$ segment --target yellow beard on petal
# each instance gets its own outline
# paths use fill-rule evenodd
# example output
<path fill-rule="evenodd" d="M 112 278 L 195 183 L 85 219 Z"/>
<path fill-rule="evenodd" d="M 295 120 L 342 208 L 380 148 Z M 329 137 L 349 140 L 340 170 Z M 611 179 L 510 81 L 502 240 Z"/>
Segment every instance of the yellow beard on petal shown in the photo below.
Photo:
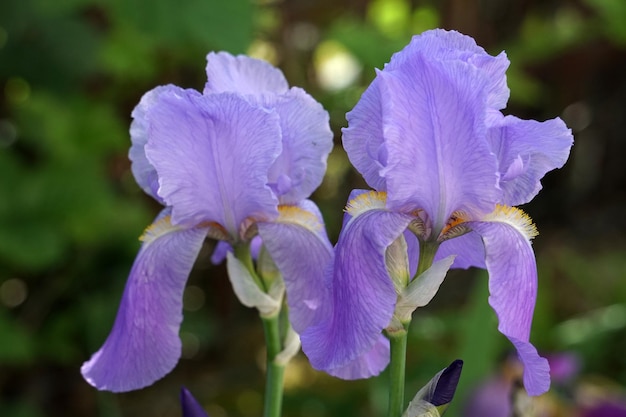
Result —
<path fill-rule="evenodd" d="M 171 220 L 171 216 L 167 215 L 147 227 L 139 238 L 139 240 L 145 243 L 150 243 L 162 236 L 173 231 L 179 230 L 180 228 L 172 225 Z"/>
<path fill-rule="evenodd" d="M 492 222 L 499 222 L 508 224 L 515 228 L 529 240 L 531 240 L 539 234 L 537 229 L 531 218 L 525 212 L 518 208 L 498 204 L 493 212 L 484 217 L 481 221 Z"/>
<path fill-rule="evenodd" d="M 370 191 L 358 196 L 349 201 L 344 210 L 353 217 L 356 217 L 365 212 L 374 209 L 386 209 L 386 200 L 387 196 L 386 192 Z"/>
<path fill-rule="evenodd" d="M 315 214 L 296 206 L 284 205 L 278 205 L 279 216 L 276 222 L 281 223 L 292 223 L 300 225 L 316 233 L 324 229 L 324 226 Z"/>

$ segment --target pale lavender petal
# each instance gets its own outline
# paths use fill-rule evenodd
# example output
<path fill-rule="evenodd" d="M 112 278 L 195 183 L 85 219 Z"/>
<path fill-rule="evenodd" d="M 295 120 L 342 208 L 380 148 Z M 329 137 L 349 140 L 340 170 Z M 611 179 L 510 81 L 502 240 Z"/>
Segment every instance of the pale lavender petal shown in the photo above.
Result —
<path fill-rule="evenodd" d="M 183 387 L 180 394 L 180 400 L 182 409 L 182 413 L 183 417 L 208 417 L 208 415 L 199 403 L 187 389 Z"/>
<path fill-rule="evenodd" d="M 562 120 L 558 118 L 542 122 L 531 120 L 524 120 L 511 116 L 499 118 L 496 125 L 489 129 L 489 140 L 499 162 L 500 180 L 500 187 L 504 193 L 499 203 L 514 206 L 529 202 L 541 189 L 540 179 L 549 171 L 563 166 L 567 159 L 573 142 L 573 136 Z"/>
<path fill-rule="evenodd" d="M 279 116 L 282 133 L 282 152 L 271 167 L 269 173 L 269 184 L 279 198 L 282 204 L 295 204 L 301 200 L 309 197 L 312 193 L 322 182 L 326 168 L 327 158 L 333 146 L 333 135 L 329 125 L 329 116 L 322 106 L 303 90 L 298 88 L 294 88 L 279 96 L 265 96 L 263 101 L 264 107 L 275 109 Z"/>
<path fill-rule="evenodd" d="M 161 96 L 159 102 L 152 107 L 150 114 L 150 139 L 145 147 L 147 156 L 159 175 L 159 194 L 173 210 L 173 223 L 193 226 L 205 222 L 215 222 L 224 227 L 231 236 L 238 236 L 239 227 L 246 218 L 271 219 L 277 215 L 277 199 L 267 185 L 267 171 L 281 151 L 279 119 L 276 113 L 256 108 L 240 97 L 227 93 L 204 96 L 188 90 L 176 95 L 170 94 Z"/>
<path fill-rule="evenodd" d="M 365 212 L 349 222 L 341 232 L 335 251 L 335 258 L 331 286 L 332 294 L 328 301 L 332 309 L 328 318 L 320 323 L 307 328 L 301 335 L 303 350 L 307 355 L 313 367 L 322 370 L 341 369 L 372 349 L 379 339 L 381 332 L 389 323 L 392 317 L 397 297 L 394 287 L 385 265 L 385 252 L 387 247 L 402 234 L 411 220 L 409 216 L 378 209 L 374 209 Z M 351 372 L 351 378 L 362 378 L 371 376 L 371 369 L 362 369 Z"/>
<path fill-rule="evenodd" d="M 178 333 L 182 317 L 182 296 L 186 281 L 206 235 L 207 229 L 180 229 L 169 224 L 169 216 L 161 216 L 146 233 L 147 238 L 141 248 L 130 273 L 113 328 L 103 346 L 82 366 L 81 371 L 85 379 L 98 389 L 119 392 L 134 390 L 150 385 L 171 371 L 180 357 L 181 345 Z"/>
<path fill-rule="evenodd" d="M 332 267 L 333 255 L 333 248 L 327 237 L 322 224 L 317 222 L 316 214 L 293 208 L 286 209 L 294 214 L 286 218 L 281 217 L 275 222 L 263 222 L 257 223 L 260 235 L 264 245 L 283 277 L 285 283 L 291 323 L 296 332 L 301 333 L 304 329 L 328 316 L 330 291 L 328 279 L 330 278 L 329 271 Z"/>
<path fill-rule="evenodd" d="M 377 341 L 371 349 L 342 367 L 327 369 L 326 372 L 331 375 L 343 379 L 350 380 L 366 378 L 380 374 L 387 366 L 390 360 L 390 347 L 389 340 L 381 333 Z"/>
<path fill-rule="evenodd" d="M 231 92 L 248 95 L 255 95 L 265 93 L 274 93 L 279 94 L 288 91 L 288 84 L 282 72 L 265 61 L 241 55 L 235 56 L 225 52 L 212 52 L 207 55 L 207 65 L 206 69 L 208 80 L 205 86 L 204 94 L 209 94 L 225 92 Z"/>
<path fill-rule="evenodd" d="M 470 267 L 486 268 L 485 259 L 485 251 L 481 236 L 477 233 L 472 231 L 466 234 L 444 241 L 440 246 L 435 257 L 435 260 L 443 259 L 451 255 L 457 255 L 451 267 L 456 268 L 466 269 Z"/>
<path fill-rule="evenodd" d="M 537 272 L 534 254 L 529 240 L 514 227 L 504 222 L 470 222 L 471 228 L 481 235 L 485 246 L 486 264 L 489 275 L 490 304 L 497 314 L 499 322 L 498 330 L 508 338 L 515 346 L 519 357 L 524 366 L 524 385 L 529 395 L 539 395 L 548 390 L 550 383 L 548 360 L 539 356 L 536 350 L 529 342 L 529 337 L 537 290 Z"/>
<path fill-rule="evenodd" d="M 342 144 L 352 164 L 361 174 L 369 186 L 378 191 L 386 191 L 385 179 L 379 172 L 387 165 L 387 153 L 384 142 L 382 119 L 382 100 L 380 94 L 380 82 L 378 76 L 365 91 L 353 109 L 346 114 L 348 127 L 342 129 Z"/>
<path fill-rule="evenodd" d="M 485 95 L 485 77 L 476 70 L 456 62 L 439 63 L 429 61 L 419 54 L 404 64 L 403 71 L 384 72 L 380 74 L 384 114 L 383 118 L 388 156 L 386 169 L 381 170 L 387 181 L 388 207 L 393 210 L 410 211 L 422 207 L 430 217 L 434 233 L 438 233 L 454 211 L 460 210 L 471 216 L 479 217 L 493 210 L 497 191 L 496 160 L 484 139 Z"/>
<path fill-rule="evenodd" d="M 158 102 L 159 98 L 162 94 L 172 94 L 181 93 L 183 90 L 178 87 L 171 85 L 155 87 L 143 95 L 139 103 L 133 110 L 131 114 L 133 119 L 130 128 L 130 134 L 132 143 L 129 152 L 129 157 L 132 163 L 131 170 L 138 184 L 146 193 L 154 198 L 162 204 L 164 203 L 161 197 L 157 195 L 158 185 L 158 179 L 156 171 L 146 157 L 144 148 L 149 139 L 149 126 L 147 116 L 154 105 Z"/>
<path fill-rule="evenodd" d="M 506 71 L 510 63 L 504 51 L 495 57 L 486 53 L 484 49 L 476 44 L 474 39 L 455 31 L 448 31 L 441 29 L 436 29 L 414 36 L 409 44 L 401 51 L 393 55 L 390 63 L 385 66 L 385 71 L 401 69 L 404 64 L 420 53 L 430 59 L 443 62 L 463 62 L 476 68 L 485 74 L 488 79 L 486 87 L 487 91 L 487 104 L 489 108 L 497 110 L 502 109 L 506 106 L 510 92 L 506 80 Z"/>

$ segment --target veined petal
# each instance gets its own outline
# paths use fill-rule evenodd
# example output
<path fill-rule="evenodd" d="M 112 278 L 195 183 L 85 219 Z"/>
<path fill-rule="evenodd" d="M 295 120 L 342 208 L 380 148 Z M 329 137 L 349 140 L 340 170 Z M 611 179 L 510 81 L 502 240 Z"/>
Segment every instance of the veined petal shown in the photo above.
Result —
<path fill-rule="evenodd" d="M 387 166 L 380 172 L 387 179 L 388 207 L 393 210 L 403 211 L 418 208 L 425 210 L 433 224 L 433 232 L 438 234 L 454 211 L 461 210 L 472 216 L 481 216 L 492 211 L 497 194 L 496 160 L 485 141 L 485 89 L 486 77 L 477 70 L 462 63 L 454 62 L 443 63 L 430 61 L 420 54 L 403 64 L 403 71 L 384 71 L 380 74 L 384 113 L 383 120 L 387 151 Z"/>
<path fill-rule="evenodd" d="M 500 180 L 499 185 L 503 192 L 500 203 L 513 206 L 529 202 L 541 189 L 540 179 L 548 172 L 563 166 L 567 159 L 573 142 L 573 136 L 562 120 L 558 118 L 542 122 L 531 120 L 523 120 L 512 116 L 500 117 L 495 126 L 490 127 L 488 136 L 493 150 L 499 162 Z"/>
<path fill-rule="evenodd" d="M 131 114 L 133 120 L 130 127 L 130 134 L 132 143 L 129 153 L 129 157 L 132 163 L 131 170 L 138 184 L 146 193 L 154 198 L 162 204 L 164 203 L 161 197 L 157 195 L 158 187 L 158 177 L 155 169 L 146 157 L 144 148 L 149 139 L 149 123 L 147 117 L 152 108 L 158 101 L 160 96 L 164 94 L 181 94 L 183 90 L 178 87 L 171 85 L 155 87 L 143 95 L 139 103 L 133 110 Z"/>
<path fill-rule="evenodd" d="M 206 69 L 208 80 L 205 86 L 204 94 L 211 94 L 225 92 L 231 92 L 248 95 L 255 95 L 268 92 L 279 94 L 288 91 L 288 83 L 281 71 L 265 61 L 242 55 L 234 56 L 226 52 L 212 52 L 207 55 L 207 65 Z"/>
<path fill-rule="evenodd" d="M 504 51 L 495 57 L 486 53 L 482 47 L 478 46 L 473 38 L 455 31 L 449 31 L 441 29 L 427 31 L 419 35 L 414 36 L 409 44 L 401 51 L 393 55 L 390 63 L 385 66 L 385 71 L 398 69 L 415 55 L 421 53 L 430 59 L 445 62 L 462 62 L 473 66 L 486 74 L 488 79 L 487 90 L 487 103 L 489 107 L 498 110 L 506 107 L 510 91 L 506 82 L 506 71 L 510 63 Z"/>
<path fill-rule="evenodd" d="M 500 207 L 483 222 L 469 222 L 471 228 L 481 235 L 484 243 L 487 269 L 489 273 L 490 304 L 497 314 L 499 322 L 498 330 L 514 344 L 521 362 L 525 365 L 524 374 L 525 387 L 530 395 L 538 395 L 544 393 L 550 386 L 549 367 L 546 359 L 539 357 L 536 350 L 529 342 L 530 331 L 537 290 L 537 274 L 535 258 L 530 241 L 536 231 L 525 214 L 516 208 Z"/>
<path fill-rule="evenodd" d="M 182 317 L 182 296 L 186 281 L 206 235 L 206 229 L 182 229 L 172 225 L 166 208 L 144 235 L 144 241 L 130 273 L 113 328 L 103 346 L 82 366 L 81 371 L 85 379 L 96 388 L 115 392 L 130 391 L 150 385 L 171 371 L 180 357 L 181 345 L 178 333 Z"/>
<path fill-rule="evenodd" d="M 388 365 L 390 358 L 390 347 L 389 340 L 381 333 L 372 348 L 341 367 L 328 369 L 324 370 L 331 375 L 346 380 L 350 380 L 366 378 L 380 374 Z"/>
<path fill-rule="evenodd" d="M 172 219 L 174 224 L 196 225 L 205 222 L 215 222 L 223 227 L 236 239 L 241 224 L 246 218 L 269 219 L 276 217 L 277 199 L 267 185 L 267 175 L 269 168 L 281 151 L 281 133 L 277 114 L 253 106 L 241 97 L 227 93 L 204 96 L 192 91 L 185 91 L 180 94 L 162 95 L 158 103 L 153 106 L 150 113 L 150 138 L 145 148 L 148 159 L 156 169 L 159 177 L 159 194 L 169 206 L 173 206 Z"/>
<path fill-rule="evenodd" d="M 385 253 L 388 246 L 401 235 L 411 221 L 411 216 L 379 209 L 372 209 L 352 218 L 342 230 L 335 251 L 335 257 L 331 285 L 331 314 L 323 321 L 308 327 L 301 335 L 303 349 L 314 368 L 326 371 L 343 368 L 359 357 L 371 351 L 379 339 L 382 331 L 389 323 L 392 317 L 397 297 L 394 287 L 385 263 Z M 368 377 L 372 375 L 370 368 L 352 371 L 350 378 Z"/>
<path fill-rule="evenodd" d="M 264 106 L 275 110 L 279 115 L 282 134 L 282 152 L 270 168 L 269 175 L 269 183 L 280 200 L 281 204 L 294 204 L 310 196 L 315 189 L 321 184 L 326 168 L 327 158 L 333 146 L 333 135 L 329 125 L 329 116 L 322 106 L 302 89 L 298 88 L 293 88 L 281 95 L 264 96 L 263 101 Z"/>
<path fill-rule="evenodd" d="M 369 186 L 379 191 L 386 191 L 385 179 L 380 172 L 387 164 L 387 153 L 384 141 L 382 118 L 382 101 L 380 90 L 380 80 L 377 76 L 363 94 L 353 109 L 346 114 L 348 127 L 342 129 L 342 143 L 352 164 L 361 174 Z"/>
<path fill-rule="evenodd" d="M 326 235 L 323 225 L 315 213 L 304 210 L 296 206 L 279 206 L 279 218 L 273 222 L 261 222 L 257 223 L 263 243 L 282 275 L 285 283 L 291 323 L 295 330 L 299 333 L 312 324 L 317 322 L 328 315 L 329 307 L 329 296 L 328 270 L 332 267 L 333 249 Z"/>

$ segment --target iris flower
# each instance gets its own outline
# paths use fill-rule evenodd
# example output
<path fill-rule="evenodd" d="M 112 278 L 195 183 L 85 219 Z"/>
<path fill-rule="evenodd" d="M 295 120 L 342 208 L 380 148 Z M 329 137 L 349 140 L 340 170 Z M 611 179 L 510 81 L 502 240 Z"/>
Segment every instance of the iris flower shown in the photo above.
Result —
<path fill-rule="evenodd" d="M 570 131 L 559 118 L 542 122 L 502 115 L 509 93 L 505 73 L 509 62 L 504 52 L 494 57 L 488 54 L 469 37 L 453 31 L 434 30 L 415 37 L 403 50 L 395 54 L 366 90 L 353 110 L 347 114 L 348 127 L 343 130 L 343 145 L 352 163 L 374 190 L 359 193 L 348 203 L 345 223 L 336 246 L 329 313 L 301 334 L 303 348 L 314 367 L 344 378 L 364 378 L 379 373 L 389 362 L 389 344 L 381 333 L 392 321 L 398 304 L 397 276 L 405 275 L 408 282 L 415 272 L 419 254 L 439 269 L 478 267 L 487 269 L 489 276 L 490 304 L 497 314 L 500 332 L 510 340 L 525 367 L 524 382 L 528 393 L 537 395 L 549 389 L 549 366 L 529 341 L 537 288 L 537 270 L 531 239 L 538 233 L 530 218 L 515 206 L 529 202 L 541 189 L 540 179 L 549 171 L 562 166 L 568 157 L 573 139 Z M 429 291 L 436 292 L 439 282 L 431 282 Z M 398 247 L 405 252 L 398 257 Z M 415 304 L 423 306 L 427 299 Z"/>
<path fill-rule="evenodd" d="M 332 255 L 332 248 L 326 237 L 317 208 L 308 198 L 322 180 L 332 143 L 328 114 L 313 98 L 299 88 L 289 88 L 282 72 L 263 61 L 224 53 L 210 53 L 207 58 L 207 82 L 203 93 L 170 85 L 158 87 L 146 93 L 132 113 L 130 158 L 135 179 L 142 189 L 165 207 L 141 237 L 143 242 L 130 273 L 113 328 L 104 344 L 80 369 L 86 380 L 99 389 L 117 392 L 138 389 L 151 384 L 172 370 L 180 357 L 181 343 L 178 333 L 182 319 L 182 297 L 187 278 L 206 237 L 221 240 L 232 248 L 248 248 L 254 236 L 261 236 L 264 247 L 282 273 L 291 307 L 291 323 L 297 331 L 315 316 L 307 305 L 298 301 L 305 296 L 314 303 L 319 292 L 313 279 L 307 279 L 315 270 L 314 266 L 328 261 Z M 307 259 L 294 259 L 291 251 L 307 247 Z M 236 270 L 242 265 L 239 260 L 229 255 L 229 270 Z"/>

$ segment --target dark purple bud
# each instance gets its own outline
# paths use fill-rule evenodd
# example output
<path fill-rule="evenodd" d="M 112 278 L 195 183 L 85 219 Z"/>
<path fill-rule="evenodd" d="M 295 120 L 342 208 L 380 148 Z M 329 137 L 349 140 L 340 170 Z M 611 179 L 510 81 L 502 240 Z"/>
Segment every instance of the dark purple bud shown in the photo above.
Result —
<path fill-rule="evenodd" d="M 183 417 L 208 417 L 208 415 L 197 401 L 188 390 L 184 386 L 181 389 L 180 397 L 182 412 Z"/>
<path fill-rule="evenodd" d="M 451 402 L 454 396 L 460 377 L 463 365 L 463 360 L 457 359 L 450 364 L 446 369 L 444 369 L 436 385 L 432 398 L 426 400 L 435 406 L 445 405 Z"/>

